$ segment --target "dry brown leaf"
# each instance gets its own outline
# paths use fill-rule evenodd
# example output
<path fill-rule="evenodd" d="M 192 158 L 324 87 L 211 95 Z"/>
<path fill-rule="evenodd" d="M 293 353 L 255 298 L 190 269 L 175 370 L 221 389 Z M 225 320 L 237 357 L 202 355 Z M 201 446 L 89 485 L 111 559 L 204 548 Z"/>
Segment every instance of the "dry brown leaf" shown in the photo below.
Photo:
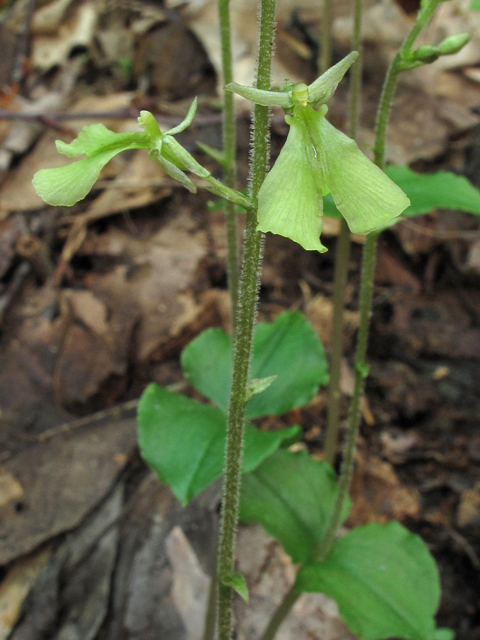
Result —
<path fill-rule="evenodd" d="M 75 15 L 58 28 L 58 34 L 49 36 L 38 36 L 33 39 L 31 59 L 34 67 L 46 71 L 57 65 L 61 66 L 68 58 L 71 51 L 74 47 L 88 47 L 92 41 L 97 23 L 98 17 L 98 11 L 93 2 L 77 3 Z"/>
<path fill-rule="evenodd" d="M 186 631 L 186 640 L 201 640 L 203 636 L 205 615 L 207 608 L 208 596 L 211 578 L 205 574 L 191 545 L 180 527 L 175 525 L 165 542 L 168 558 L 172 568 L 172 598 L 181 617 Z"/>
<path fill-rule="evenodd" d="M 130 456 L 136 444 L 136 426 L 134 420 L 123 420 L 89 428 L 33 446 L 18 454 L 4 465 L 5 469 L 15 477 L 25 490 L 21 502 L 12 502 L 0 507 L 0 564 L 6 564 L 19 556 L 27 553 L 45 541 L 61 532 L 71 529 L 79 524 L 85 516 L 105 495 L 124 465 L 121 461 Z M 119 457 L 118 454 L 125 454 L 125 458 Z"/>
<path fill-rule="evenodd" d="M 307 305 L 305 311 L 305 315 L 318 334 L 323 345 L 328 349 L 331 344 L 331 326 L 333 314 L 333 303 L 331 299 L 321 295 L 316 295 Z M 344 313 L 343 349 L 348 350 L 351 346 L 351 341 L 358 327 L 359 321 L 359 315 L 357 311 L 353 312 L 347 309 Z"/>
<path fill-rule="evenodd" d="M 116 251 L 124 255 L 127 263 L 118 266 L 106 274 L 91 274 L 88 279 L 88 286 L 107 306 L 111 315 L 111 325 L 118 327 L 118 339 L 125 341 L 125 323 L 131 323 L 132 318 L 139 321 L 136 343 L 138 360 L 143 363 L 160 345 L 165 344 L 172 335 L 172 326 L 177 334 L 183 325 L 192 321 L 185 295 L 198 276 L 197 269 L 207 253 L 205 236 L 202 232 L 193 232 L 193 225 L 188 215 L 180 213 L 148 239 L 136 239 L 121 231 L 111 230 L 108 235 L 116 245 Z M 107 247 L 109 241 L 103 233 L 102 241 Z M 188 314 L 179 320 L 186 309 Z"/>
<path fill-rule="evenodd" d="M 480 526 L 480 483 L 477 482 L 473 488 L 463 491 L 461 495 L 460 502 L 457 513 L 457 522 L 459 527 L 465 527 L 471 525 Z"/>
<path fill-rule="evenodd" d="M 402 485 L 397 476 L 392 465 L 374 456 L 366 458 L 359 454 L 357 458 L 358 462 L 352 483 L 351 496 L 353 504 L 347 522 L 349 526 L 359 526 L 371 522 L 384 523 L 390 520 L 397 520 L 401 521 L 407 518 L 418 518 L 420 514 L 419 496 L 416 490 Z"/>
<path fill-rule="evenodd" d="M 51 549 L 47 547 L 34 555 L 21 559 L 12 565 L 5 577 L 0 585 L 0 640 L 6 640 L 19 619 L 24 601 L 34 584 L 39 574 L 46 565 L 51 555 Z"/>
<path fill-rule="evenodd" d="M 19 482 L 7 469 L 0 467 L 0 507 L 5 505 L 14 500 L 17 500 L 23 496 L 24 492 L 22 485 Z"/>

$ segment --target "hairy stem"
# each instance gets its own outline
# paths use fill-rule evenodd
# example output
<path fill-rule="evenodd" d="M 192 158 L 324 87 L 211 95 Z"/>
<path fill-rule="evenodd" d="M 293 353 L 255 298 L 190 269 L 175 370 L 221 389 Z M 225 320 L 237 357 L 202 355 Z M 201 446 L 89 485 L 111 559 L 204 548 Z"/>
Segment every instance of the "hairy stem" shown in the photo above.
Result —
<path fill-rule="evenodd" d="M 218 562 L 219 584 L 219 611 L 218 616 L 219 640 L 230 640 L 232 633 L 232 589 L 223 583 L 234 573 L 235 548 L 240 488 L 244 419 L 252 342 L 256 311 L 258 281 L 260 269 L 262 236 L 257 230 L 256 209 L 251 209 L 247 214 L 246 232 L 242 274 L 239 295 L 237 322 L 233 360 L 232 384 L 227 427 L 226 458 L 224 474 Z M 251 197 L 254 203 L 266 174 L 269 151 L 269 109 L 255 104 L 253 124 L 252 153 L 250 171 Z M 275 19 L 275 0 L 262 0 L 260 6 L 258 67 L 256 86 L 261 89 L 270 89 L 271 61 L 273 50 Z"/>
<path fill-rule="evenodd" d="M 232 310 L 231 317 L 233 331 L 235 330 L 239 280 L 237 225 L 234 202 L 225 200 L 225 219 L 227 235 L 227 271 Z M 236 126 L 234 107 L 234 95 L 230 92 L 224 92 L 223 132 L 224 172 L 224 182 L 227 187 L 235 188 Z M 230 16 L 229 8 L 230 0 L 218 0 L 218 9 L 221 41 L 222 57 L 223 81 L 225 86 L 233 81 Z"/>
<path fill-rule="evenodd" d="M 350 252 L 350 232 L 346 222 L 342 217 L 339 237 L 337 243 L 334 278 L 331 357 L 329 389 L 327 430 L 325 444 L 325 459 L 330 465 L 334 464 L 337 446 L 339 424 L 341 393 L 340 388 L 341 362 L 343 353 L 342 346 L 344 306 L 345 295 L 348 273 L 348 267 Z M 359 121 L 361 92 L 362 48 L 361 21 L 362 11 L 362 0 L 354 0 L 354 25 L 352 37 L 352 50 L 359 51 L 359 57 L 354 64 L 350 72 L 348 132 L 351 138 L 355 139 Z"/>
<path fill-rule="evenodd" d="M 348 431 L 345 443 L 343 459 L 338 491 L 333 513 L 326 534 L 317 549 L 317 557 L 320 561 L 325 559 L 330 551 L 343 518 L 344 505 L 347 498 L 353 473 L 356 444 L 361 415 L 361 402 L 363 397 L 364 385 L 368 370 L 366 359 L 376 257 L 377 238 L 378 234 L 372 233 L 367 236 L 363 256 L 360 298 L 360 322 L 355 361 L 355 370 L 354 393 L 350 410 Z M 431 0 L 427 6 L 419 12 L 416 23 L 388 70 L 377 114 L 375 150 L 375 162 L 382 170 L 384 165 L 386 129 L 399 71 L 399 64 L 402 58 L 410 49 L 422 28 L 433 14 L 434 10 L 441 0 Z M 271 640 L 298 598 L 294 585 L 277 609 L 261 640 Z"/>

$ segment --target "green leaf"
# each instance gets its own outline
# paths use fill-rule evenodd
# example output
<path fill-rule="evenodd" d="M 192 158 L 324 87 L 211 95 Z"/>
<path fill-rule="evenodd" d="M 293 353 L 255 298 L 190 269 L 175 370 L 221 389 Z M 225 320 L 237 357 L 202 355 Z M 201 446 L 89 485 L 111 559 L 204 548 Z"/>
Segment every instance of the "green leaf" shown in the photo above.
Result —
<path fill-rule="evenodd" d="M 341 219 L 342 215 L 336 206 L 332 196 L 329 194 L 323 197 L 323 208 L 325 216 L 337 219 Z"/>
<path fill-rule="evenodd" d="M 227 414 L 231 384 L 232 360 L 232 343 L 231 336 L 218 328 L 212 328 L 205 331 L 187 345 L 181 355 L 181 365 L 186 379 L 200 392 L 215 403 L 223 412 Z"/>
<path fill-rule="evenodd" d="M 399 221 L 404 217 L 409 217 L 429 213 L 437 208 L 458 210 L 480 215 L 480 191 L 469 182 L 465 177 L 443 171 L 430 174 L 422 174 L 414 172 L 407 167 L 391 166 L 386 167 L 386 173 L 406 194 L 410 200 L 410 205 L 395 222 Z M 342 217 L 330 194 L 324 198 L 324 215 L 337 219 Z"/>
<path fill-rule="evenodd" d="M 470 7 L 471 10 L 480 11 L 480 0 L 472 0 Z"/>
<path fill-rule="evenodd" d="M 437 208 L 458 210 L 480 215 L 480 191 L 473 186 L 465 177 L 442 171 L 431 174 L 422 174 L 414 172 L 407 167 L 389 166 L 386 170 L 387 174 L 409 197 L 411 204 L 403 213 L 404 216 L 413 216 L 428 213 Z"/>
<path fill-rule="evenodd" d="M 85 153 L 87 157 L 62 167 L 41 170 L 34 175 L 33 184 L 38 195 L 48 204 L 54 206 L 71 206 L 86 196 L 90 191 L 97 179 L 102 169 L 114 156 L 123 151 L 131 149 L 143 149 L 149 146 L 148 138 L 145 134 L 135 133 L 118 134 L 110 131 L 100 124 L 83 127 L 77 138 L 69 144 L 60 141 L 56 142 L 58 151 L 69 157 L 76 157 Z"/>
<path fill-rule="evenodd" d="M 186 397 L 151 383 L 147 388 L 141 398 L 138 411 L 139 433 L 139 444 L 142 455 L 147 463 L 157 474 L 161 481 L 169 485 L 182 504 L 187 504 L 189 500 L 221 476 L 223 471 L 226 430 L 226 417 L 218 408 L 204 405 Z M 252 471 L 267 457 L 274 453 L 284 440 L 289 440 L 299 432 L 299 426 L 272 432 L 260 431 L 248 423 L 245 432 L 243 471 L 247 473 Z"/>
<path fill-rule="evenodd" d="M 436 628 L 434 632 L 432 640 L 452 640 L 455 636 L 455 634 L 453 630 L 448 628 Z"/>
<path fill-rule="evenodd" d="M 305 452 L 292 453 L 286 450 L 280 450 L 264 461 L 253 473 L 244 475 L 242 483 L 240 505 L 240 519 L 245 522 L 259 522 L 267 532 L 279 541 L 295 563 L 311 560 L 314 556 L 316 547 L 324 535 L 332 513 L 337 491 L 336 475 L 328 464 L 315 461 Z M 346 505 L 345 518 L 350 505 Z"/>
<path fill-rule="evenodd" d="M 433 640 L 435 626 L 433 617 L 437 609 L 440 595 L 439 578 L 435 563 L 426 546 L 419 536 L 413 534 L 396 522 L 391 522 L 386 525 L 371 524 L 354 529 L 335 543 L 325 562 L 313 562 L 302 567 L 297 575 L 297 588 L 301 591 L 323 593 L 337 602 L 341 616 L 354 634 L 366 640 L 374 640 L 391 637 L 404 638 L 410 640 Z"/>
<path fill-rule="evenodd" d="M 273 323 L 259 323 L 256 328 L 251 369 L 251 378 L 266 378 L 274 375 L 278 376 L 266 390 L 251 399 L 247 404 L 246 417 L 253 418 L 269 415 L 280 415 L 309 402 L 318 391 L 318 386 L 328 383 L 328 365 L 323 348 L 316 334 L 304 316 L 298 312 L 284 312 L 278 316 Z M 221 409 L 227 413 L 231 382 L 232 356 L 231 337 L 219 329 L 211 329 L 206 331 L 188 345 L 182 354 L 181 361 L 185 376 L 199 391 L 209 398 Z"/>
<path fill-rule="evenodd" d="M 240 572 L 235 572 L 234 574 L 226 578 L 221 579 L 223 584 L 232 588 L 241 596 L 243 600 L 247 603 L 249 602 L 249 594 L 247 585 L 244 577 Z"/>

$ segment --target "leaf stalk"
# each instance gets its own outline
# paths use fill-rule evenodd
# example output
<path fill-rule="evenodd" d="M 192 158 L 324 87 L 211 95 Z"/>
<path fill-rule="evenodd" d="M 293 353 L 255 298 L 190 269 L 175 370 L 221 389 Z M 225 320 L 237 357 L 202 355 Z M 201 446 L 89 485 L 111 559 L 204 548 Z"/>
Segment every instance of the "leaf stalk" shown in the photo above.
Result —
<path fill-rule="evenodd" d="M 346 222 L 342 217 L 339 235 L 337 241 L 334 277 L 330 380 L 329 387 L 327 428 L 325 444 L 325 460 L 333 467 L 337 447 L 341 397 L 340 384 L 341 370 L 344 309 L 351 241 L 350 231 Z M 359 53 L 358 58 L 352 67 L 350 73 L 349 109 L 348 116 L 348 133 L 352 140 L 356 138 L 359 121 L 361 96 L 362 50 L 362 0 L 354 0 L 353 17 L 352 49 Z"/>

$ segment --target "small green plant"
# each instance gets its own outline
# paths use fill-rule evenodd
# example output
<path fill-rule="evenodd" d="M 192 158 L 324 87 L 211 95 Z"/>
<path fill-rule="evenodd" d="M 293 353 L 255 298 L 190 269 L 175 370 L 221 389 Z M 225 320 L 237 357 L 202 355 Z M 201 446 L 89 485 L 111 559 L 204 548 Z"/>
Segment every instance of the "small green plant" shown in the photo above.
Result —
<path fill-rule="evenodd" d="M 260 1 L 258 69 L 255 87 L 244 87 L 232 82 L 228 0 L 219 0 L 225 85 L 224 151 L 202 148 L 220 162 L 226 175 L 223 182 L 215 179 L 174 137 L 193 122 L 196 100 L 181 125 L 163 133 L 151 113 L 142 111 L 138 122 L 143 132 L 116 134 L 99 124 L 84 127 L 72 143 L 57 142 L 58 151 L 72 158 L 85 157 L 66 166 L 37 172 L 33 182 L 39 195 L 50 205 L 71 206 L 88 194 L 106 163 L 122 150 L 145 149 L 170 177 L 194 193 L 197 187 L 188 173 L 226 201 L 229 254 L 228 269 L 232 298 L 233 337 L 216 328 L 205 331 L 186 347 L 180 359 L 185 377 L 211 404 L 199 402 L 155 385 L 146 388 L 139 405 L 139 444 L 144 459 L 184 505 L 223 475 L 222 509 L 217 568 L 212 584 L 217 605 L 207 620 L 205 640 L 212 640 L 217 628 L 219 640 L 232 640 L 232 591 L 249 600 L 244 577 L 235 571 L 235 540 L 238 520 L 261 523 L 299 566 L 295 581 L 266 628 L 261 640 L 271 640 L 301 592 L 319 592 L 334 598 L 344 621 L 361 639 L 374 640 L 395 636 L 409 640 L 449 640 L 450 630 L 436 629 L 434 617 L 441 593 L 436 565 L 423 541 L 396 522 L 358 527 L 338 539 L 338 529 L 347 517 L 363 383 L 368 371 L 366 356 L 377 235 L 402 217 L 423 214 L 437 207 L 460 209 L 480 215 L 480 193 L 463 178 L 445 172 L 422 176 L 405 167 L 385 167 L 385 142 L 388 117 L 399 73 L 457 51 L 469 40 L 465 34 L 413 50 L 411 46 L 441 0 L 423 2 L 413 29 L 389 68 L 378 112 L 374 164 L 367 159 L 353 141 L 328 123 L 326 104 L 352 63 L 357 65 L 352 78 L 351 133 L 356 129 L 360 83 L 358 53 L 354 51 L 310 85 L 286 83 L 277 91 L 269 87 L 276 1 Z M 339 479 L 328 462 L 314 461 L 305 451 L 293 452 L 289 447 L 301 437 L 299 425 L 266 433 L 250 422 L 263 416 L 280 415 L 309 403 L 320 387 L 328 382 L 327 358 L 315 333 L 301 313 L 283 313 L 271 323 L 255 324 L 263 231 L 287 236 L 307 250 L 326 251 L 321 242 L 322 214 L 341 218 L 345 229 L 367 235 L 360 296 L 361 319 L 355 365 L 355 388 Z M 235 143 L 233 91 L 254 102 L 249 196 L 235 189 Z M 283 107 L 290 130 L 279 159 L 268 174 L 269 107 Z M 237 205 L 247 212 L 241 283 L 238 278 L 235 218 Z M 360 44 L 361 3 L 355 2 L 356 45 Z"/>

